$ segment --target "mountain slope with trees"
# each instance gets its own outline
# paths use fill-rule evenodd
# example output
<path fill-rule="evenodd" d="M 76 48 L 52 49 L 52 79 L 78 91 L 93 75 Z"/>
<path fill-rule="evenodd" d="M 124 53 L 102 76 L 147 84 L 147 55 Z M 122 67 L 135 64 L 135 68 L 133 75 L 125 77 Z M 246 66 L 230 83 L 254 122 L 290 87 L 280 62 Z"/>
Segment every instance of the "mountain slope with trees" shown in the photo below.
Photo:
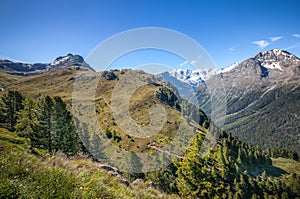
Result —
<path fill-rule="evenodd" d="M 199 86 L 196 90 L 199 102 L 201 102 L 200 106 L 206 110 L 210 104 L 209 97 L 209 93 L 220 88 L 220 86 L 213 83 L 223 81 L 223 87 L 225 89 L 226 95 L 227 110 L 224 129 L 243 140 L 255 145 L 261 146 L 265 151 L 273 147 L 282 148 L 295 151 L 300 152 L 299 134 L 300 130 L 299 116 L 300 108 L 300 59 L 286 51 L 275 49 L 262 52 L 253 57 L 242 62 L 229 71 L 211 77 L 203 84 Z"/>
<path fill-rule="evenodd" d="M 74 131 L 74 125 L 70 110 L 70 101 L 74 78 L 78 69 L 70 67 L 29 78 L 18 81 L 16 85 L 11 85 L 8 89 L 18 87 L 22 94 L 18 93 L 23 98 L 20 110 L 13 109 L 17 119 L 14 128 L 16 132 L 1 130 L 0 141 L 2 148 L 0 153 L 2 165 L 15 165 L 3 167 L 0 189 L 1 197 L 55 197 L 66 196 L 83 198 L 87 197 L 128 198 L 155 198 L 159 197 L 168 198 L 266 198 L 270 197 L 291 198 L 300 197 L 299 188 L 300 181 L 299 172 L 292 168 L 298 168 L 300 163 L 283 158 L 273 160 L 271 157 L 289 156 L 288 152 L 276 151 L 264 152 L 258 147 L 252 146 L 217 128 L 211 120 L 200 110 L 186 102 L 179 103 L 181 99 L 177 98 L 176 91 L 160 82 L 146 84 L 135 91 L 129 103 L 131 116 L 141 125 L 149 123 L 148 108 L 155 103 L 159 103 L 163 105 L 168 115 L 166 124 L 159 134 L 151 138 L 143 139 L 126 135 L 114 120 L 110 107 L 111 101 L 111 94 L 119 79 L 128 72 L 136 73 L 136 77 L 145 76 L 150 80 L 156 78 L 141 71 L 110 71 L 103 73 L 98 85 L 95 101 L 99 124 L 103 126 L 103 134 L 115 145 L 129 151 L 136 152 L 145 152 L 158 149 L 162 146 L 168 144 L 177 128 L 179 115 L 184 114 L 185 122 L 194 125 L 198 130 L 192 136 L 184 154 L 173 157 L 173 163 L 158 170 L 146 173 L 128 173 L 120 171 L 110 172 L 97 169 L 97 162 L 91 162 L 91 158 L 98 160 L 83 147 Z M 214 134 L 218 141 L 207 153 L 202 154 L 202 146 L 208 134 Z M 24 158 L 24 164 L 15 166 L 20 154 L 12 151 L 25 151 L 23 156 L 33 158 L 34 162 Z M 11 96 L 6 93 L 1 96 L 1 101 L 7 101 Z M 50 187 L 51 193 L 42 188 L 46 183 Z M 96 142 L 89 142 L 95 149 L 99 149 Z M 84 154 L 85 160 L 75 158 Z M 52 154 L 54 159 L 49 160 L 47 154 Z M 131 185 L 126 189 L 125 179 Z M 92 136 L 93 132 L 86 131 L 88 136 Z M 177 104 L 185 105 L 185 109 Z M 59 153 L 64 154 L 60 159 Z M 31 190 L 40 190 L 37 193 Z M 35 84 L 40 81 L 44 83 Z M 50 164 L 55 166 L 44 166 Z M 12 90 L 8 92 L 17 92 Z"/>

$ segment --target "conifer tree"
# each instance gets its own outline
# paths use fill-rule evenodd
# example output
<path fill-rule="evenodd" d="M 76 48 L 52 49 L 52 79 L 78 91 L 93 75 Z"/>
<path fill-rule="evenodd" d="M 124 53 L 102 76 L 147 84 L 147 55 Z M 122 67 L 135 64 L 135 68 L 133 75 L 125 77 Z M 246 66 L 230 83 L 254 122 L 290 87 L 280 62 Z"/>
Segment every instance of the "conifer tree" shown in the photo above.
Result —
<path fill-rule="evenodd" d="M 28 98 L 26 98 L 23 102 L 22 104 L 24 108 L 17 114 L 18 118 L 17 120 L 16 131 L 18 134 L 20 136 L 29 138 L 31 146 L 40 147 L 41 143 L 40 141 L 42 137 L 38 129 L 38 123 L 39 125 L 38 116 L 38 109 L 37 105 L 32 99 Z"/>
<path fill-rule="evenodd" d="M 46 149 L 51 153 L 53 152 L 53 138 L 55 134 L 55 133 L 53 130 L 53 117 L 54 107 L 53 109 L 54 104 L 52 99 L 48 96 L 46 96 L 41 102 L 39 105 L 39 130 L 43 136 L 43 140 L 42 138 L 41 141 Z"/>
<path fill-rule="evenodd" d="M 12 131 L 14 131 L 17 120 L 17 112 L 24 108 L 22 102 L 24 99 L 23 95 L 20 92 L 16 91 L 8 91 L 7 93 L 3 95 L 0 99 L 0 122 L 1 126 L 6 128 Z"/>
<path fill-rule="evenodd" d="M 211 182 L 213 182 L 212 177 L 210 173 L 207 165 L 201 155 L 200 151 L 202 142 L 203 142 L 203 138 L 200 134 L 196 134 L 193 140 L 189 146 L 185 155 L 183 159 L 179 162 L 177 164 L 178 169 L 176 173 L 178 177 L 176 178 L 177 185 L 179 192 L 182 196 L 201 197 L 210 197 L 214 194 L 214 187 L 218 187 L 216 184 L 213 186 Z"/>
<path fill-rule="evenodd" d="M 60 150 L 69 154 L 74 154 L 78 151 L 80 147 L 78 134 L 76 132 L 73 119 L 70 113 L 67 109 L 66 105 L 60 97 L 55 96 L 53 99 L 54 103 L 53 126 L 54 135 L 53 140 L 53 144 L 56 150 Z"/>

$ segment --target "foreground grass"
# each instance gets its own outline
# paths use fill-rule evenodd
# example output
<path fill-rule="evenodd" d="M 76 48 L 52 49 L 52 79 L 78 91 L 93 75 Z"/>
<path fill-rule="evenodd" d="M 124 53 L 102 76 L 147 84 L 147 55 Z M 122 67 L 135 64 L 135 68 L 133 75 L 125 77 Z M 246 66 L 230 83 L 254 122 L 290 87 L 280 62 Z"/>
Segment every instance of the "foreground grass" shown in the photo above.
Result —
<path fill-rule="evenodd" d="M 29 149 L 25 143 L 14 143 L 23 139 L 3 129 L 0 129 L 0 191 L 0 198 L 113 198 L 177 198 L 177 195 L 168 195 L 143 183 L 140 183 L 128 186 L 120 181 L 114 174 L 97 168 L 97 163 L 85 157 L 68 158 L 63 155 L 58 154 L 54 156 L 47 155 L 41 158 L 28 153 Z"/>

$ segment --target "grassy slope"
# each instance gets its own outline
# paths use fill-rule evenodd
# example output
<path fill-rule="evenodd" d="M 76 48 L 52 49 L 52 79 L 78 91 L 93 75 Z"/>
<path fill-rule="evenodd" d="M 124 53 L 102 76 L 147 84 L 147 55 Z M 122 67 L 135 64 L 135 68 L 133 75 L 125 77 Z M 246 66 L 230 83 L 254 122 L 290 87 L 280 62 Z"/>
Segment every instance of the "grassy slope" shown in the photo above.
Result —
<path fill-rule="evenodd" d="M 0 70 L 0 77 L 1 81 L 0 83 L 0 87 L 5 87 L 16 82 L 17 81 L 22 79 L 25 77 L 21 76 L 11 75 L 5 72 Z"/>
<path fill-rule="evenodd" d="M 162 104 L 165 109 L 167 113 L 167 122 L 163 127 L 161 131 L 151 138 L 147 139 L 129 136 L 119 128 L 113 118 L 112 111 L 110 107 L 111 103 L 111 96 L 118 79 L 112 80 L 107 80 L 103 77 L 99 82 L 96 94 L 95 104 L 99 121 L 100 128 L 104 130 L 108 128 L 111 132 L 115 132 L 121 139 L 120 143 L 112 139 L 111 142 L 118 146 L 130 151 L 137 151 L 139 152 L 149 150 L 148 144 L 153 142 L 155 140 L 159 146 L 164 146 L 172 138 L 179 128 L 179 124 L 187 125 L 185 120 L 180 123 L 181 113 L 177 110 L 165 104 L 163 104 L 154 96 L 155 92 L 163 86 L 149 84 L 141 87 L 134 92 L 130 99 L 129 105 L 131 117 L 140 125 L 146 125 L 150 123 L 149 113 L 149 109 L 154 103 Z M 30 96 L 34 98 L 38 98 L 46 95 L 62 97 L 64 101 L 71 103 L 74 80 L 74 78 L 78 72 L 77 67 L 70 67 L 68 68 L 60 69 L 36 76 L 27 77 L 8 87 L 8 89 L 19 90 L 27 96 Z M 122 77 L 121 71 L 113 71 L 118 77 Z"/>
<path fill-rule="evenodd" d="M 47 155 L 41 158 L 37 158 L 29 153 L 29 147 L 25 140 L 19 137 L 15 134 L 4 129 L 0 129 L 0 166 L 1 170 L 0 177 L 0 198 L 5 198 L 17 196 L 21 196 L 24 198 L 60 198 L 63 196 L 66 198 L 177 198 L 177 195 L 167 195 L 149 186 L 144 183 L 132 184 L 128 187 L 110 172 L 97 168 L 97 163 L 93 162 L 89 159 L 84 157 L 80 157 L 69 159 L 60 155 L 51 156 Z"/>
<path fill-rule="evenodd" d="M 168 141 L 177 131 L 181 113 L 179 111 L 164 104 L 163 105 L 167 113 L 168 121 L 164 126 L 162 130 L 154 136 L 149 139 L 134 137 L 129 137 L 118 127 L 113 118 L 113 114 L 110 108 L 111 94 L 115 85 L 118 80 L 110 81 L 104 80 L 99 81 L 99 87 L 97 93 L 98 100 L 96 101 L 98 114 L 101 128 L 104 129 L 109 128 L 111 131 L 115 131 L 117 135 L 121 137 L 122 141 L 118 145 L 127 150 L 134 151 L 142 151 L 147 150 L 148 146 L 147 145 L 155 140 L 162 144 L 166 144 Z M 149 109 L 153 104 L 160 103 L 158 99 L 154 96 L 155 92 L 162 86 L 155 86 L 148 84 L 137 89 L 131 97 L 129 104 L 130 114 L 133 119 L 140 125 L 146 125 L 150 123 L 149 113 Z"/>
<path fill-rule="evenodd" d="M 70 67 L 68 68 L 60 69 L 49 72 L 39 75 L 26 77 L 8 86 L 7 88 L 13 90 L 18 90 L 25 94 L 26 96 L 30 96 L 36 98 L 42 95 L 47 95 L 54 96 L 54 95 L 62 97 L 65 101 L 70 101 L 73 88 L 74 78 L 78 72 L 77 67 Z"/>

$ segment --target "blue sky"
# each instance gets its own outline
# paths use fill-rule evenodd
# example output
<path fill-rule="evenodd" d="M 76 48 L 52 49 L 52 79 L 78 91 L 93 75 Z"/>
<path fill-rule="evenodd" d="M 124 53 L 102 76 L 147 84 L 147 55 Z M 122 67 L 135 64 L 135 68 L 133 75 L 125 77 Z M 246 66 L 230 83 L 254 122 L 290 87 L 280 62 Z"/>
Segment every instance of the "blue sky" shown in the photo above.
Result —
<path fill-rule="evenodd" d="M 285 49 L 300 57 L 300 0 L 271 1 L 247 0 L 227 1 L 205 0 L 201 1 L 141 0 L 117 0 L 98 1 L 54 0 L 48 1 L 34 0 L 0 0 L 0 58 L 7 58 L 31 63 L 36 62 L 49 62 L 60 56 L 70 53 L 79 54 L 85 57 L 101 42 L 113 35 L 133 28 L 150 27 L 162 27 L 178 31 L 196 40 L 209 54 L 219 68 L 241 61 L 252 56 L 261 51 L 274 48 Z M 145 62 L 161 62 L 179 67 L 181 60 L 172 61 L 168 62 L 169 55 L 161 54 L 161 61 L 159 55 L 146 51 L 144 55 Z M 117 64 L 123 67 L 140 63 L 131 58 L 125 59 Z M 139 55 L 140 61 L 143 56 Z"/>

